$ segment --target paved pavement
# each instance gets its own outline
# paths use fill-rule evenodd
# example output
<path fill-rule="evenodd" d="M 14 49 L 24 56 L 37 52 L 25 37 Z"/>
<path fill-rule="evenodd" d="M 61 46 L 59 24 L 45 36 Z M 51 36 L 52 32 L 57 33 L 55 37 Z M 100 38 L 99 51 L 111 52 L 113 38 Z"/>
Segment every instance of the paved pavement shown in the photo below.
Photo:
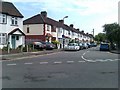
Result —
<path fill-rule="evenodd" d="M 3 87 L 6 88 L 52 88 L 118 88 L 118 60 L 119 62 L 118 55 L 116 54 L 107 52 L 103 52 L 96 49 L 98 48 L 92 48 L 90 49 L 82 50 L 74 52 L 75 51 L 65 51 L 57 53 L 46 55 L 39 56 L 34 58 L 28 58 L 30 59 L 25 58 L 21 60 L 16 60 L 3 62 L 2 65 L 3 70 L 2 68 L 3 73 L 1 78 L 3 81 Z"/>
<path fill-rule="evenodd" d="M 49 54 L 59 52 L 63 50 L 61 49 L 55 49 L 53 50 L 46 50 L 35 52 L 26 52 L 13 54 L 0 55 L 0 59 L 4 61 L 7 60 L 15 60 L 27 58 L 36 57 L 39 55 Z"/>

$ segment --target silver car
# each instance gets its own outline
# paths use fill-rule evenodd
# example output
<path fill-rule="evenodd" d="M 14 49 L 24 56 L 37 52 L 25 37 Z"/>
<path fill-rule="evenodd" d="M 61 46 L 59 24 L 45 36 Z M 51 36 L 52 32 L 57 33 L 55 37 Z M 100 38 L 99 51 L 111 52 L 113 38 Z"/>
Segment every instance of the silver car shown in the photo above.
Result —
<path fill-rule="evenodd" d="M 64 50 L 71 50 L 76 51 L 80 50 L 80 48 L 78 44 L 79 43 L 70 43 L 66 46 L 65 46 Z"/>

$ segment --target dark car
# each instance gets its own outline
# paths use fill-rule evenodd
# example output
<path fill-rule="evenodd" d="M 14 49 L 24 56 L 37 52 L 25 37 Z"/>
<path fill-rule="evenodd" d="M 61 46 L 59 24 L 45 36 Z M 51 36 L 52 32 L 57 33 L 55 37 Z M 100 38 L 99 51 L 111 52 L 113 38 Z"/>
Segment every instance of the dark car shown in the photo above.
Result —
<path fill-rule="evenodd" d="M 100 44 L 100 51 L 109 51 L 109 44 L 107 43 L 102 43 L 104 44 Z"/>
<path fill-rule="evenodd" d="M 46 44 L 46 50 L 51 50 L 55 48 L 55 45 L 49 42 L 45 42 Z"/>
<path fill-rule="evenodd" d="M 41 50 L 45 48 L 43 44 L 40 42 L 33 42 L 34 48 L 37 49 L 41 49 Z"/>

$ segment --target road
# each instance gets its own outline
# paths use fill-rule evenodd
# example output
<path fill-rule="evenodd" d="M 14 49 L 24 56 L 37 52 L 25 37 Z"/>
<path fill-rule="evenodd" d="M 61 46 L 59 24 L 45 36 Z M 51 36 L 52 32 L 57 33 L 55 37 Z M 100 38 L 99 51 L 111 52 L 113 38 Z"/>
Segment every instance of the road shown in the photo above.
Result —
<path fill-rule="evenodd" d="M 118 60 L 119 62 L 118 56 L 119 55 L 107 52 L 103 52 L 98 50 L 98 47 L 94 48 L 92 48 L 84 50 L 76 51 L 62 51 L 57 53 L 46 55 L 44 55 L 32 58 L 26 59 L 17 60 L 9 61 L 2 62 L 2 78 L 1 76 L 2 81 L 3 85 L 2 83 L 3 88 L 118 88 Z"/>

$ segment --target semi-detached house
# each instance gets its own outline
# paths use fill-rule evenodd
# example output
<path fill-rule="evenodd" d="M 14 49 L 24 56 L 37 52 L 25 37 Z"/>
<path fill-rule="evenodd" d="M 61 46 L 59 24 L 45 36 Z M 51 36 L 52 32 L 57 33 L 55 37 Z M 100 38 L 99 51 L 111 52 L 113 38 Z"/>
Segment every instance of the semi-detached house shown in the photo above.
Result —
<path fill-rule="evenodd" d="M 46 11 L 42 11 L 41 13 L 31 17 L 25 20 L 24 19 L 23 25 L 24 23 L 23 28 L 24 32 L 26 35 L 26 43 L 30 43 L 34 41 L 43 41 L 47 42 L 48 41 L 50 42 L 56 40 L 60 42 L 61 43 L 61 47 L 63 47 L 63 39 L 64 41 L 64 45 L 69 43 L 69 42 L 71 39 L 84 41 L 85 34 L 84 32 L 80 32 L 79 29 L 75 29 L 73 24 L 72 24 L 69 26 L 65 24 L 64 25 L 64 20 L 61 20 L 57 21 L 52 19 L 48 17 L 47 18 L 47 13 Z M 88 34 L 87 37 L 89 37 Z"/>
<path fill-rule="evenodd" d="M 23 16 L 14 5 L 10 2 L 8 2 L 2 1 L 2 6 L 0 6 L 0 48 L 6 47 L 8 44 L 10 47 L 10 48 L 14 49 L 21 45 L 24 45 L 25 38 L 25 34 L 23 32 Z"/>

